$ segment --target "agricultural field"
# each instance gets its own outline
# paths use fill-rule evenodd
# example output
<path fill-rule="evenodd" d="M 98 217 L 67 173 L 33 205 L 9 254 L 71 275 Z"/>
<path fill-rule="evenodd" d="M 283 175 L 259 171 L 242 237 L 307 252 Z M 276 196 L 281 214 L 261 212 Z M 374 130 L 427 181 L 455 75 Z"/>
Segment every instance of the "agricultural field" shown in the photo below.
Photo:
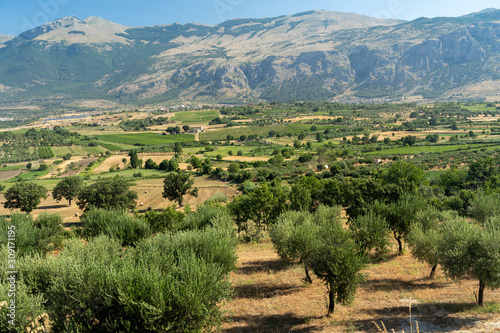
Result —
<path fill-rule="evenodd" d="M 256 135 L 260 136 L 265 137 L 269 136 L 269 132 L 273 131 L 281 135 L 289 134 L 296 135 L 302 132 L 310 129 L 311 125 L 295 123 L 289 124 L 280 124 L 264 126 L 239 127 L 237 128 L 226 128 L 215 131 L 207 131 L 200 134 L 200 140 L 212 141 L 213 140 L 226 140 L 228 135 L 238 139 L 241 135 L 249 136 L 250 135 Z M 323 130 L 328 127 L 324 125 L 318 125 L 318 130 Z"/>
<path fill-rule="evenodd" d="M 176 112 L 172 120 L 176 121 L 182 125 L 202 125 L 206 124 L 219 116 L 219 112 L 215 110 L 207 110 L 205 111 L 194 111 Z"/>
<path fill-rule="evenodd" d="M 151 120 L 165 115 L 158 111 L 103 113 L 92 122 L 73 127 L 37 129 L 0 133 L 0 215 L 11 218 L 20 208 L 5 208 L 9 191 L 24 184 L 42 185 L 48 193 L 30 213 L 35 219 L 46 213 L 61 215 L 65 242 L 46 241 L 53 248 L 39 257 L 58 258 L 72 239 L 81 238 L 88 244 L 99 238 L 100 246 L 116 241 L 123 254 L 153 244 L 158 237 L 180 237 L 176 241 L 228 242 L 204 247 L 201 255 L 217 249 L 212 258 L 236 258 L 235 267 L 227 263 L 227 274 L 209 282 L 190 278 L 220 264 L 198 261 L 199 265 L 177 268 L 182 284 L 193 288 L 192 296 L 204 288 L 204 295 L 221 296 L 208 305 L 199 305 L 199 309 L 211 308 L 193 319 L 190 308 L 183 317 L 186 325 L 199 324 L 212 332 L 354 332 L 403 331 L 425 332 L 492 332 L 500 330 L 500 292 L 489 279 L 484 292 L 484 304 L 478 306 L 478 277 L 473 269 L 453 278 L 440 257 L 434 277 L 429 277 L 434 258 L 424 257 L 415 249 L 418 243 L 417 232 L 437 231 L 422 238 L 437 248 L 453 239 L 445 233 L 447 224 L 452 222 L 474 230 L 461 236 L 470 238 L 460 244 L 479 244 L 488 237 L 476 237 L 500 219 L 500 110 L 479 103 L 393 104 L 356 105 L 322 102 L 298 102 L 225 107 L 214 110 L 179 112 L 169 119 Z M 346 284 L 346 293 L 355 290 L 344 303 L 339 300 L 331 311 L 327 284 L 337 263 L 322 265 L 324 258 L 343 258 L 347 255 L 361 269 Z M 104 213 L 88 207 L 90 214 L 102 214 L 120 220 L 95 233 L 76 203 L 97 192 L 94 202 Z M 80 189 L 70 206 L 67 198 L 56 200 L 59 185 L 70 180 Z M 186 124 L 205 127 L 198 140 L 191 134 L 166 134 L 166 128 Z M 168 199 L 165 184 L 186 186 L 182 195 Z M 491 255 L 481 269 L 500 267 L 499 257 L 493 245 Z M 101 200 L 104 191 L 93 190 L 96 185 L 107 186 L 120 193 Z M 157 263 L 169 256 L 156 251 L 147 251 Z M 138 197 L 109 212 L 119 200 L 130 199 L 130 193 Z M 139 311 L 143 325 L 149 325 L 153 317 Z M 197 252 L 177 261 L 199 260 Z M 68 311 L 60 320 L 69 320 L 76 312 Z M 305 281 L 305 268 L 310 272 L 312 283 Z M 136 300 L 120 309 L 128 312 Z M 94 325 L 98 325 L 101 313 L 96 313 Z M 183 331 L 200 331 L 200 327 L 190 327 Z M 346 244 L 353 247 L 332 248 L 338 244 Z M 134 256 L 120 255 L 118 261 Z M 51 308 L 53 318 L 59 312 Z M 216 125 L 208 124 L 217 117 Z M 96 218 L 96 225 L 105 220 Z M 206 237 L 211 232 L 219 236 Z"/>
<path fill-rule="evenodd" d="M 167 144 L 171 144 L 177 142 L 187 142 L 194 141 L 194 135 L 189 134 L 167 135 L 162 135 L 162 133 L 154 134 L 156 133 L 142 133 L 138 134 L 123 134 L 105 135 L 97 136 L 99 142 L 100 141 L 121 144 L 133 145 L 142 146 L 153 146 Z"/>

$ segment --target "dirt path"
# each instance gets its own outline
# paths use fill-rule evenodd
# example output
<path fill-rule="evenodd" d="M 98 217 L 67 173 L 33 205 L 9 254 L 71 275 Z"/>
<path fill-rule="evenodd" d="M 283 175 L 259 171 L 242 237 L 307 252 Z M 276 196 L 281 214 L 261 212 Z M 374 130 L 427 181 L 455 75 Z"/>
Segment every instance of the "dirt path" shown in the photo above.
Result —
<path fill-rule="evenodd" d="M 318 278 L 313 277 L 313 283 L 309 285 L 302 282 L 303 270 L 301 266 L 284 264 L 275 253 L 270 242 L 260 244 L 240 245 L 238 249 L 238 269 L 231 273 L 230 279 L 235 289 L 234 299 L 223 306 L 227 316 L 219 332 L 378 332 L 373 322 L 383 321 L 388 330 L 410 332 L 409 319 L 409 311 L 410 299 L 412 306 L 412 318 L 419 322 L 420 332 L 494 332 L 500 330 L 500 313 L 483 314 L 474 304 L 474 293 L 476 289 L 477 281 L 464 279 L 459 284 L 445 278 L 439 268 L 435 280 L 426 279 L 430 269 L 424 264 L 417 262 L 411 255 L 393 256 L 368 268 L 366 282 L 359 287 L 353 305 L 349 306 L 336 305 L 335 313 L 329 317 L 326 316 L 327 308 L 326 288 Z M 500 291 L 487 290 L 487 302 L 500 302 Z"/>

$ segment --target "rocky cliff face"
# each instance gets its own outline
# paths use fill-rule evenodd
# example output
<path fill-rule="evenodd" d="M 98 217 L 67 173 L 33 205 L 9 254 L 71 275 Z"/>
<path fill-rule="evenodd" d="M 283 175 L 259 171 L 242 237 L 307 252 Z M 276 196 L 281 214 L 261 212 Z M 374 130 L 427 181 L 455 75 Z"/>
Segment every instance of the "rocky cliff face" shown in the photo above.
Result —
<path fill-rule="evenodd" d="M 319 11 L 268 19 L 232 20 L 217 26 L 191 25 L 173 25 L 139 28 L 128 28 L 94 17 L 82 21 L 74 17 L 62 19 L 24 33 L 4 44 L 0 51 L 0 101 L 24 98 L 55 98 L 82 99 L 103 98 L 112 100 L 143 101 L 189 100 L 210 101 L 234 101 L 326 99 L 352 95 L 369 98 L 418 94 L 440 95 L 447 91 L 487 80 L 500 79 L 500 10 L 489 10 L 459 18 L 420 19 L 410 22 L 374 19 L 352 14 Z"/>

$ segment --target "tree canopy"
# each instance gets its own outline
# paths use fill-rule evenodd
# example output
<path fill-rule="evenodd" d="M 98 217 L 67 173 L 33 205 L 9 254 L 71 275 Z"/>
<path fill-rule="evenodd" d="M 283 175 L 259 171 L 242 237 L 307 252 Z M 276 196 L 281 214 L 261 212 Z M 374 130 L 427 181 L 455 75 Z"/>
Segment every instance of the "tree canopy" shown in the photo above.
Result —
<path fill-rule="evenodd" d="M 6 202 L 4 203 L 4 207 L 10 209 L 19 209 L 22 211 L 29 213 L 35 209 L 40 203 L 42 198 L 45 199 L 47 196 L 47 190 L 44 186 L 36 184 L 32 182 L 26 182 L 22 181 L 14 185 L 6 191 L 5 196 Z"/>
<path fill-rule="evenodd" d="M 94 183 L 85 187 L 79 194 L 77 203 L 80 209 L 87 210 L 91 207 L 105 208 L 110 209 L 133 209 L 136 207 L 137 193 L 129 189 L 129 183 L 123 178 L 116 177 L 114 178 L 105 178 L 99 179 Z"/>
<path fill-rule="evenodd" d="M 69 201 L 69 205 L 71 205 L 73 199 L 76 199 L 83 187 L 83 180 L 78 176 L 71 176 L 65 178 L 58 183 L 54 189 L 52 195 L 55 200 L 62 200 L 60 199 L 65 198 Z"/>
<path fill-rule="evenodd" d="M 177 201 L 179 204 L 179 206 L 182 206 L 183 198 L 188 192 L 192 187 L 194 181 L 189 174 L 181 171 L 177 172 L 172 172 L 168 174 L 164 180 L 163 193 L 163 197 L 171 201 Z M 195 188 L 189 193 L 196 197 L 197 197 L 198 188 Z"/>

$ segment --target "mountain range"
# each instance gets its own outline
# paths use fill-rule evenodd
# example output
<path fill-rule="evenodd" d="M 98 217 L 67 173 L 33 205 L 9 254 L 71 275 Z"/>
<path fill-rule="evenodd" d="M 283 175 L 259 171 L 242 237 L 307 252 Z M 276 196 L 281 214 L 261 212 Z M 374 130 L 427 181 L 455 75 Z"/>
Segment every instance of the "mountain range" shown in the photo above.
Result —
<path fill-rule="evenodd" d="M 244 103 L 262 101 L 327 100 L 348 98 L 385 99 L 419 98 L 438 99 L 467 95 L 475 98 L 494 97 L 500 84 L 500 10 L 489 9 L 461 17 L 420 18 L 413 21 L 385 20 L 349 13 L 314 11 L 273 18 L 230 20 L 214 26 L 199 24 L 174 24 L 146 27 L 127 27 L 94 16 L 83 20 L 74 17 L 65 17 L 22 33 L 15 37 L 0 35 L 0 103 L 32 102 L 41 103 L 57 100 L 70 102 L 94 100 L 128 103 L 162 103 L 189 101 L 202 103 L 219 102 Z"/>

